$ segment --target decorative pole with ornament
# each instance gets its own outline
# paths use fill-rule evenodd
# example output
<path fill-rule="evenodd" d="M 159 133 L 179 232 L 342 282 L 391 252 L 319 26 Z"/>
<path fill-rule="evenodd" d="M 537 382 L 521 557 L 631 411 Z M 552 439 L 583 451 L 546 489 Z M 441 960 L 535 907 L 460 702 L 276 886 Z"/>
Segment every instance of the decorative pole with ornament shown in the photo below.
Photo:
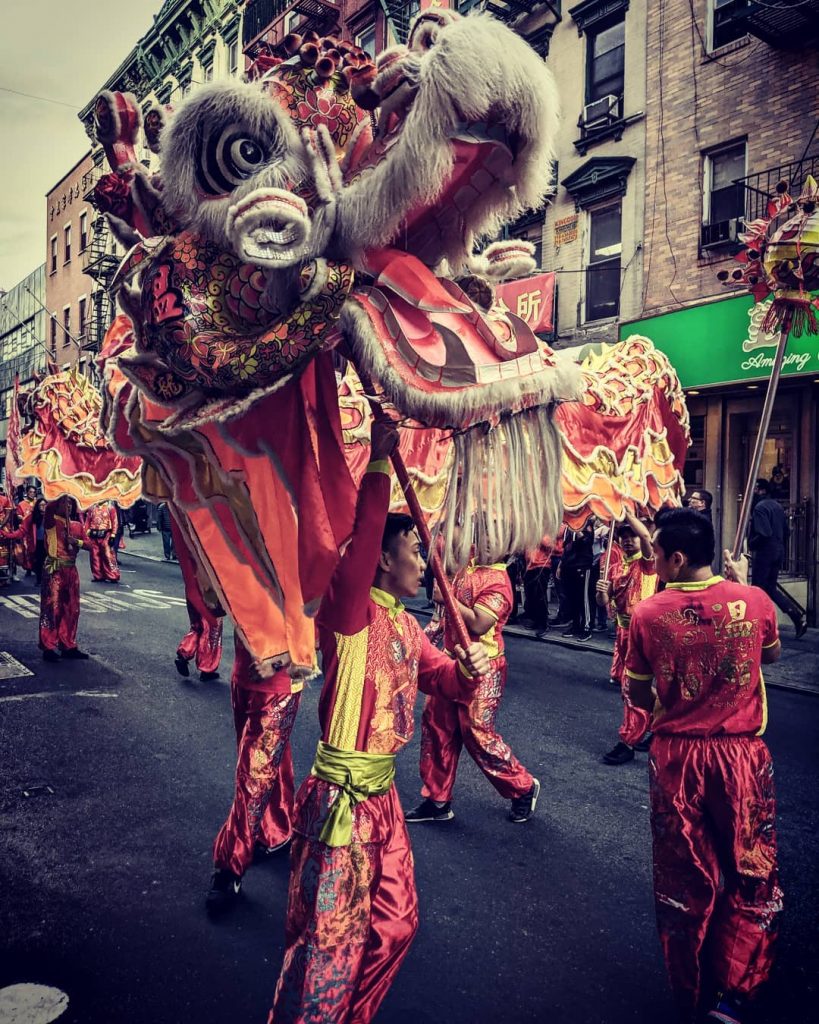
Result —
<path fill-rule="evenodd" d="M 745 246 L 736 259 L 744 266 L 731 274 L 723 270 L 717 277 L 724 282 L 743 280 L 758 303 L 773 297 L 762 324 L 762 329 L 770 334 L 779 331 L 777 349 L 763 407 L 760 425 L 750 463 L 732 551 L 733 559 L 739 557 L 750 517 L 752 493 L 759 471 L 790 334 L 819 334 L 816 311 L 819 307 L 819 299 L 811 294 L 819 289 L 819 187 L 813 176 L 807 176 L 799 199 L 794 201 L 788 193 L 788 182 L 778 183 L 776 198 L 769 201 L 767 216 L 749 223 L 741 239 Z"/>

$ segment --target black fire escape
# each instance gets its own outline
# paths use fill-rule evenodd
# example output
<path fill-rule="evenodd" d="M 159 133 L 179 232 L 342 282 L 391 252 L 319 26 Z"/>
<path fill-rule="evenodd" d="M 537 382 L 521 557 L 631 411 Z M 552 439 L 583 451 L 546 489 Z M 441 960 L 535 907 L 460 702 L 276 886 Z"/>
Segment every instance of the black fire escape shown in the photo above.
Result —
<path fill-rule="evenodd" d="M 113 318 L 114 307 L 110 291 L 110 286 L 120 260 L 113 252 L 113 241 L 104 216 L 98 213 L 91 222 L 92 234 L 83 255 L 83 270 L 94 282 L 91 292 L 86 324 L 80 326 L 83 348 L 91 352 L 98 352 Z M 99 169 L 95 169 L 85 182 L 84 197 L 85 201 L 93 204 L 93 189 L 101 173 Z"/>
<path fill-rule="evenodd" d="M 724 23 L 732 22 L 749 34 L 777 49 L 802 50 L 814 47 L 819 40 L 819 0 L 767 0 L 760 2 L 753 0 L 733 0 L 717 13 Z"/>

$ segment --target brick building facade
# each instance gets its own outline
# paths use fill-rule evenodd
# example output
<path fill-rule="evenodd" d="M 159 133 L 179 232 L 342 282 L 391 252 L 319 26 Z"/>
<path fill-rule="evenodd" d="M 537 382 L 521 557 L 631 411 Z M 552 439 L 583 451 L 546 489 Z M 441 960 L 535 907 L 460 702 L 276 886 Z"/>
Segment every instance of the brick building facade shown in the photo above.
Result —
<path fill-rule="evenodd" d="M 89 151 L 46 194 L 46 226 L 45 305 L 49 314 L 45 341 L 52 360 L 60 367 L 77 364 L 88 357 L 84 347 L 93 298 L 90 278 L 84 273 L 91 239 L 95 210 L 84 200 L 91 183 L 94 164 Z"/>

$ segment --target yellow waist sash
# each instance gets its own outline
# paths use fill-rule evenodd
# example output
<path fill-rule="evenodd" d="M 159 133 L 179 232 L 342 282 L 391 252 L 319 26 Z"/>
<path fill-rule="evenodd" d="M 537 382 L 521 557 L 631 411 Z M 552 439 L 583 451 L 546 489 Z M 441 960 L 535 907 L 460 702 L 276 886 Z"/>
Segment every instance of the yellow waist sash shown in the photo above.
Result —
<path fill-rule="evenodd" d="M 395 775 L 395 754 L 374 754 L 358 751 L 341 750 L 319 740 L 311 775 L 338 786 L 340 790 L 321 831 L 320 840 L 327 845 L 333 847 L 349 845 L 352 839 L 352 810 L 355 805 L 372 796 L 380 796 L 388 792 Z"/>

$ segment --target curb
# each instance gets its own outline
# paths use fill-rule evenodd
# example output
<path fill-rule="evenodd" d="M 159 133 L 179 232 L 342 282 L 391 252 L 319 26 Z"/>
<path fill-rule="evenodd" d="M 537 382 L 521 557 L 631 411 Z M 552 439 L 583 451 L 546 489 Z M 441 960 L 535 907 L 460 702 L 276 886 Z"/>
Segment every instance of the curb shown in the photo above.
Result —
<path fill-rule="evenodd" d="M 119 553 L 120 557 L 131 557 L 158 563 L 162 564 L 177 565 L 180 563 L 174 561 L 169 561 L 162 557 L 144 554 L 136 552 L 132 552 L 127 549 Z"/>

